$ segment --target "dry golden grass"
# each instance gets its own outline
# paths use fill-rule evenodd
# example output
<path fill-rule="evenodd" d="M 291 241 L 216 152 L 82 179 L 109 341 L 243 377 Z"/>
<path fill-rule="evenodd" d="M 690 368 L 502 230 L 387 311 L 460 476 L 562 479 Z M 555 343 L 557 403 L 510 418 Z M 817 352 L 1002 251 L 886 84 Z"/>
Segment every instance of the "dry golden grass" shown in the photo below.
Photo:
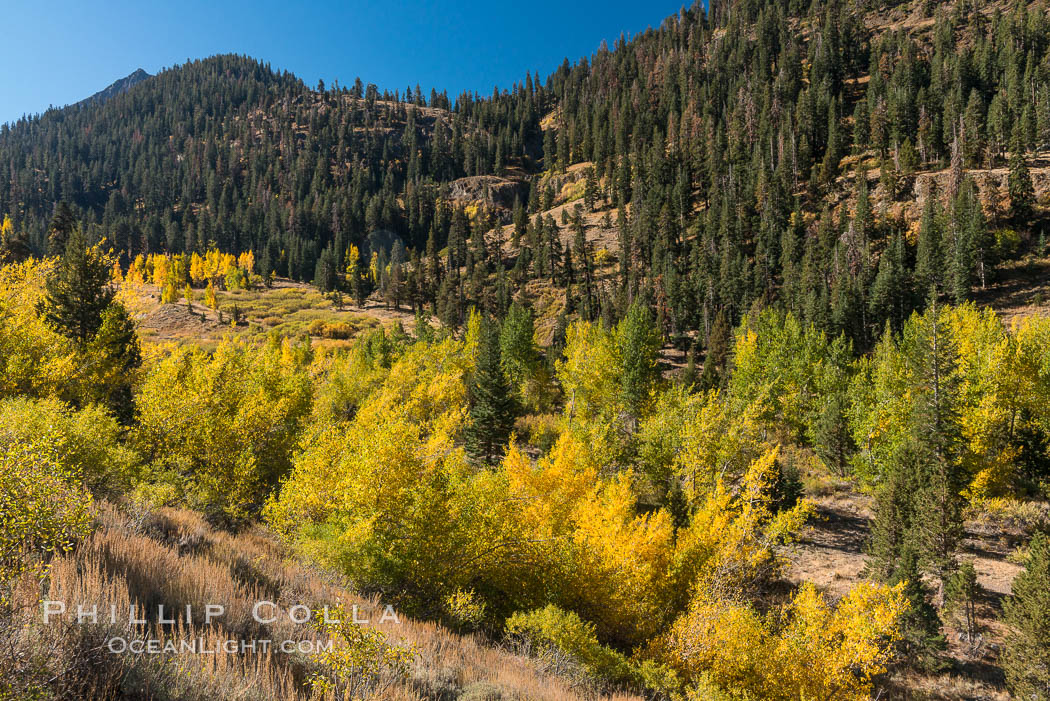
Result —
<path fill-rule="evenodd" d="M 309 655 L 275 649 L 219 654 L 111 654 L 106 643 L 111 639 L 179 641 L 201 640 L 204 650 L 219 650 L 227 640 L 319 641 L 323 636 L 314 625 L 293 623 L 286 614 L 293 605 L 358 607 L 359 615 L 385 634 L 389 644 L 411 648 L 415 655 L 406 676 L 383 674 L 369 682 L 369 699 L 548 699 L 552 701 L 601 698 L 630 699 L 627 695 L 603 696 L 578 679 L 557 677 L 536 658 L 519 655 L 476 636 L 460 636 L 436 624 L 400 617 L 400 621 L 378 622 L 383 610 L 379 601 L 351 593 L 336 577 L 294 559 L 261 527 L 236 534 L 212 529 L 198 514 L 178 509 L 100 505 L 99 528 L 70 555 L 54 560 L 46 578 L 25 577 L 18 582 L 11 604 L 0 619 L 0 699 L 277 699 L 295 700 L 345 698 L 334 693 L 314 694 L 306 680 L 319 669 Z M 255 621 L 251 607 L 259 600 L 275 602 L 281 614 L 271 625 Z M 41 600 L 69 602 L 66 614 L 44 626 Z M 98 622 L 76 623 L 76 603 L 98 606 Z M 226 614 L 205 625 L 205 603 L 224 605 Z M 161 625 L 157 620 L 157 606 L 162 604 L 178 623 Z M 146 624 L 129 622 L 130 609 Z M 193 606 L 190 618 L 185 616 L 185 606 Z"/>
<path fill-rule="evenodd" d="M 147 343 L 192 343 L 210 349 L 229 335 L 251 340 L 264 338 L 272 332 L 289 337 L 310 336 L 317 345 L 333 348 L 347 347 L 357 336 L 381 326 L 388 327 L 399 321 L 407 329 L 415 322 L 408 306 L 396 311 L 380 301 L 368 299 L 363 307 L 353 306 L 350 296 L 344 294 L 340 305 L 309 285 L 280 279 L 270 288 L 216 292 L 218 311 L 202 304 L 203 292 L 195 289 L 195 301 L 189 306 L 183 297 L 173 304 L 161 304 L 159 288 L 146 284 L 124 284 L 119 296 L 135 317 L 141 338 Z M 235 307 L 240 318 L 240 324 L 231 325 Z"/>

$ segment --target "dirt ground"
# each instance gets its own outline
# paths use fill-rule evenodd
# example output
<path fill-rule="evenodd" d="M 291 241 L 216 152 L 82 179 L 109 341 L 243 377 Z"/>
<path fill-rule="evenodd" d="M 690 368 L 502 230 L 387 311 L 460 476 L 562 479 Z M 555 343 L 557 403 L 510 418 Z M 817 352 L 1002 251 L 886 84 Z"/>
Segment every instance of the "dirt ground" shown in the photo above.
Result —
<path fill-rule="evenodd" d="M 920 674 L 902 671 L 893 672 L 880 691 L 883 699 L 1008 699 L 1001 670 L 997 662 L 1006 631 L 1000 620 L 1003 599 L 1010 594 L 1012 581 L 1023 568 L 1006 559 L 1019 543 L 1018 536 L 980 521 L 970 520 L 967 525 L 959 559 L 972 561 L 977 572 L 980 591 L 978 603 L 978 635 L 970 642 L 960 631 L 947 629 L 946 669 L 938 673 Z M 872 500 L 867 496 L 844 490 L 813 499 L 817 513 L 795 544 L 788 547 L 786 577 L 791 583 L 812 582 L 833 599 L 842 598 L 864 575 L 867 545 L 872 517 Z"/>

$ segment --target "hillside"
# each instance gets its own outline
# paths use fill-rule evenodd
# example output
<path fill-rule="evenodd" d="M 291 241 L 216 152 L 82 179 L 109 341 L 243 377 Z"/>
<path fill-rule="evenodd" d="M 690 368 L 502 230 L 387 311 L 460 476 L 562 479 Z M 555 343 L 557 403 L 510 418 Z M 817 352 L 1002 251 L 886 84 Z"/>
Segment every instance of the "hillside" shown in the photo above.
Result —
<path fill-rule="evenodd" d="M 972 298 L 996 280 L 998 265 L 1045 252 L 1046 167 L 1038 153 L 1050 139 L 1050 101 L 1043 64 L 1046 19 L 1040 5 L 978 6 L 966 0 L 938 4 L 880 1 L 856 8 L 839 2 L 814 4 L 728 3 L 706 15 L 698 5 L 619 45 L 495 95 L 383 94 L 366 85 L 307 87 L 293 76 L 244 57 L 220 56 L 171 68 L 104 102 L 54 111 L 6 127 L 0 139 L 0 211 L 11 216 L 17 241 L 44 254 L 56 201 L 67 201 L 96 238 L 104 236 L 126 266 L 139 254 L 203 252 L 211 243 L 228 252 L 254 251 L 259 272 L 348 290 L 347 255 L 352 245 L 362 253 L 361 267 L 378 269 L 362 282 L 366 295 L 375 288 L 458 326 L 471 304 L 502 314 L 512 293 L 534 280 L 566 291 L 566 314 L 617 319 L 638 292 L 657 303 L 667 340 L 702 357 L 715 319 L 722 313 L 734 324 L 755 304 L 776 298 L 808 321 L 868 349 L 889 319 L 897 329 L 909 310 L 923 307 L 931 284 L 956 301 Z M 582 236 L 574 224 L 578 205 L 584 223 Z M 858 187 L 857 172 L 867 173 L 867 187 Z M 928 199 L 930 226 L 920 226 Z"/>
<path fill-rule="evenodd" d="M 687 7 L 653 29 L 490 95 L 380 92 L 371 84 L 313 86 L 248 56 L 213 55 L 119 87 L 109 95 L 0 128 L 0 650 L 0 700 L 131 699 L 641 699 L 684 701 L 1046 698 L 1050 691 L 1050 225 L 1050 8 L 1045 1 L 729 0 Z M 98 651 L 118 632 L 143 640 L 332 640 L 333 649 L 208 657 L 101 657 Z M 38 601 L 59 598 L 135 607 L 178 606 L 175 622 L 46 626 L 31 615 Z M 384 604 L 405 616 L 399 625 L 324 622 L 319 607 Z M 309 622 L 264 624 L 246 613 L 263 596 L 306 611 Z M 217 597 L 234 615 L 215 625 L 183 607 Z"/>
<path fill-rule="evenodd" d="M 120 620 L 77 626 L 72 613 L 60 630 L 40 625 L 39 617 L 24 614 L 15 622 L 24 628 L 18 635 L 8 628 L 0 629 L 0 639 L 18 666 L 4 666 L 6 673 L 23 674 L 37 666 L 49 669 L 69 689 L 81 689 L 93 699 L 111 698 L 112 693 L 143 698 L 215 699 L 228 697 L 296 701 L 317 698 L 302 688 L 302 679 L 313 671 L 308 656 L 300 652 L 258 651 L 226 656 L 159 654 L 124 657 L 106 653 L 99 642 L 114 637 L 126 642 L 182 635 L 207 642 L 200 649 L 216 649 L 223 641 L 249 638 L 302 643 L 325 639 L 313 625 L 296 624 L 288 615 L 293 606 L 344 608 L 360 620 L 371 621 L 391 645 L 413 650 L 413 660 L 407 675 L 363 679 L 357 690 L 378 692 L 388 699 L 448 698 L 572 701 L 595 697 L 595 691 L 566 673 L 567 666 L 494 646 L 480 636 L 457 634 L 441 626 L 397 614 L 380 623 L 387 609 L 381 600 L 357 595 L 336 575 L 297 561 L 261 528 L 235 535 L 215 530 L 196 514 L 184 510 L 101 504 L 101 527 L 76 554 L 53 561 L 45 599 L 62 602 L 74 594 L 106 611 L 119 605 Z M 144 617 L 159 603 L 175 609 L 198 605 L 201 592 L 230 612 L 217 623 L 189 622 L 194 630 L 171 633 L 162 625 L 136 626 L 128 623 L 127 604 L 136 600 Z M 274 622 L 259 626 L 249 612 L 259 600 L 274 602 Z M 26 582 L 17 595 L 30 598 L 16 603 L 28 612 L 36 608 L 33 583 Z M 617 694 L 602 697 L 618 701 L 636 701 L 639 697 Z M 32 693 L 33 689 L 0 689 L 6 693 Z"/>

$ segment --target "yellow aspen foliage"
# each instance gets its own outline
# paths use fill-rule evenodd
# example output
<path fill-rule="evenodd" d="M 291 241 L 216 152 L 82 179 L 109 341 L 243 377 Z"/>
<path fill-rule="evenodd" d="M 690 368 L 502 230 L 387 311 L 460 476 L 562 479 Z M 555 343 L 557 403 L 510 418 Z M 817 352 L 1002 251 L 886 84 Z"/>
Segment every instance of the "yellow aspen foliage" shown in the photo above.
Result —
<path fill-rule="evenodd" d="M 4 583 L 26 571 L 43 568 L 50 557 L 70 550 L 77 540 L 90 532 L 92 520 L 90 495 L 79 486 L 80 474 L 60 461 L 53 447 L 39 439 L 31 443 L 0 441 L 0 583 Z"/>
<path fill-rule="evenodd" d="M 253 251 L 247 251 L 240 254 L 237 258 L 236 266 L 248 275 L 254 273 L 255 258 Z"/>
<path fill-rule="evenodd" d="M 369 274 L 373 284 L 378 284 L 379 280 L 380 270 L 378 252 L 373 251 L 369 266 Z"/>
<path fill-rule="evenodd" d="M 464 586 L 482 562 L 477 560 L 477 548 L 488 548 L 488 541 L 469 537 L 475 522 L 476 502 L 459 497 L 460 487 L 469 479 L 470 471 L 461 448 L 456 448 L 441 434 L 425 438 L 418 425 L 396 411 L 367 421 L 358 420 L 319 435 L 296 460 L 294 471 L 282 486 L 280 498 L 269 503 L 265 515 L 278 531 L 297 542 L 303 550 L 324 562 L 341 568 L 359 585 L 436 598 Z"/>
<path fill-rule="evenodd" d="M 465 377 L 474 364 L 467 351 L 467 343 L 451 339 L 445 339 L 433 345 L 421 344 L 407 348 L 404 353 L 391 367 L 387 378 L 378 392 L 361 410 L 361 420 L 367 422 L 377 417 L 395 412 L 401 413 L 410 420 L 421 425 L 425 434 L 442 433 L 450 437 L 456 435 L 461 429 L 467 414 L 467 390 Z"/>
<path fill-rule="evenodd" d="M 130 265 L 124 280 L 125 284 L 134 285 L 140 285 L 145 283 L 148 274 L 146 270 L 146 263 L 144 258 L 141 254 L 136 256 Z"/>
<path fill-rule="evenodd" d="M 195 252 L 191 255 L 189 271 L 191 280 L 193 284 L 202 284 L 208 278 L 207 271 L 207 267 L 205 261 L 198 253 Z"/>
<path fill-rule="evenodd" d="M 5 214 L 2 221 L 0 224 L 0 245 L 5 244 L 13 238 L 14 234 L 14 230 L 13 223 L 9 215 Z"/>
<path fill-rule="evenodd" d="M 1045 395 L 1042 391 L 1040 366 L 1045 356 L 1045 348 L 1030 343 L 1031 332 L 1040 322 L 1026 321 L 1010 330 L 1005 329 L 995 312 L 989 309 L 980 310 L 971 304 L 944 310 L 959 349 L 958 361 L 962 377 L 961 396 L 961 427 L 967 450 L 963 458 L 972 478 L 967 493 L 971 500 L 980 501 L 989 497 L 1010 496 L 1016 487 L 1019 434 L 1038 412 L 1037 406 Z"/>
<path fill-rule="evenodd" d="M 176 288 L 181 289 L 189 280 L 189 275 L 187 259 L 183 254 L 178 254 L 172 257 L 171 262 L 170 276 L 169 280 Z"/>
<path fill-rule="evenodd" d="M 385 634 L 377 629 L 354 622 L 355 612 L 338 606 L 334 610 L 314 612 L 319 626 L 332 645 L 311 655 L 311 660 L 319 669 L 308 679 L 312 690 L 321 698 L 331 697 L 353 699 L 366 698 L 384 685 L 406 676 L 417 653 L 413 649 L 389 644 Z"/>
<path fill-rule="evenodd" d="M 595 460 L 606 465 L 618 464 L 625 455 L 624 432 L 620 421 L 621 411 L 619 375 L 620 359 L 614 337 L 599 325 L 579 320 L 567 329 L 563 358 L 556 363 L 556 375 L 565 396 L 564 422 L 588 446 Z"/>
<path fill-rule="evenodd" d="M 167 304 L 175 303 L 179 297 L 179 291 L 173 282 L 168 282 L 163 287 L 161 293 L 161 302 Z"/>
<path fill-rule="evenodd" d="M 153 361 L 138 396 L 139 432 L 142 447 L 156 473 L 171 482 L 189 504 L 236 520 L 258 513 L 266 497 L 291 467 L 292 455 L 298 443 L 299 428 L 310 409 L 311 388 L 305 366 L 287 364 L 279 341 L 272 340 L 259 349 L 227 338 L 211 355 L 199 349 L 173 348 Z"/>
<path fill-rule="evenodd" d="M 446 339 L 433 345 L 414 344 L 392 365 L 383 383 L 348 421 L 319 424 L 277 497 L 268 504 L 266 516 L 278 531 L 324 561 L 337 566 L 354 564 L 347 572 L 360 584 L 406 591 L 406 597 L 427 595 L 437 597 L 465 587 L 499 552 L 491 537 L 492 531 L 482 529 L 487 495 L 477 490 L 489 483 L 476 479 L 455 439 L 466 416 L 466 374 L 470 364 L 461 341 Z"/>
<path fill-rule="evenodd" d="M 217 280 L 224 274 L 223 263 L 223 254 L 215 248 L 211 248 L 205 252 L 205 267 L 206 277 L 210 280 Z"/>
<path fill-rule="evenodd" d="M 566 413 L 570 420 L 577 419 L 584 422 L 609 415 L 613 410 L 618 389 L 616 374 L 617 361 L 615 347 L 609 334 L 598 325 L 583 320 L 573 324 L 567 329 L 564 356 L 556 365 L 557 376 L 566 396 Z"/>
<path fill-rule="evenodd" d="M 676 582 L 670 577 L 673 563 L 675 534 L 671 516 L 662 509 L 650 515 L 637 513 L 629 477 L 625 473 L 592 490 L 573 515 L 574 525 L 572 536 L 574 551 L 570 600 L 576 599 L 574 608 L 591 620 L 602 638 L 633 647 L 649 639 L 663 628 Z"/>
<path fill-rule="evenodd" d="M 793 440 L 803 439 L 812 416 L 838 383 L 844 384 L 850 356 L 848 346 L 841 338 L 833 341 L 812 325 L 803 325 L 793 314 L 767 309 L 756 315 L 745 317 L 737 334 L 733 354 L 733 368 L 727 394 L 732 400 L 737 413 L 747 405 L 767 429 Z"/>
<path fill-rule="evenodd" d="M 765 617 L 748 605 L 701 591 L 671 630 L 654 648 L 660 650 L 665 662 L 687 680 L 714 681 L 720 688 L 759 699 L 794 701 L 798 699 L 825 699 L 860 700 L 870 698 L 872 677 L 882 673 L 893 652 L 893 643 L 899 635 L 899 620 L 908 607 L 901 584 L 893 588 L 861 582 L 834 608 L 809 583 L 803 585 L 789 603 Z"/>
<path fill-rule="evenodd" d="M 691 400 L 690 411 L 682 418 L 681 435 L 674 462 L 674 473 L 682 486 L 689 501 L 695 503 L 704 498 L 723 480 L 743 474 L 750 463 L 761 455 L 768 447 L 763 440 L 764 431 L 759 419 L 760 410 L 753 404 L 746 405 L 738 415 L 734 413 L 719 393 L 713 391 L 705 395 L 700 395 Z"/>
<path fill-rule="evenodd" d="M 811 504 L 803 500 L 790 509 L 775 511 L 772 494 L 778 468 L 776 464 L 779 449 L 771 449 L 750 464 L 736 487 L 726 480 L 720 480 L 715 487 L 698 505 L 689 525 L 678 533 L 675 557 L 676 577 L 683 582 L 701 581 L 706 589 L 725 595 L 745 595 L 756 590 L 776 575 L 780 565 L 775 548 L 791 539 L 813 512 Z"/>
<path fill-rule="evenodd" d="M 351 277 L 356 275 L 358 273 L 360 264 L 360 250 L 356 245 L 350 244 L 347 250 L 345 259 L 346 263 L 346 274 Z"/>
<path fill-rule="evenodd" d="M 1019 346 L 1019 355 L 1025 359 L 1025 365 L 1032 374 L 1032 383 L 1027 407 L 1031 413 L 1033 419 L 1044 432 L 1050 433 L 1050 351 L 1050 318 L 1030 316 L 1018 323 L 1013 330 Z"/>
<path fill-rule="evenodd" d="M 572 434 L 562 434 L 553 449 L 533 465 L 515 443 L 511 444 L 501 466 L 508 482 L 509 493 L 520 505 L 514 516 L 536 540 L 549 540 L 570 532 L 574 513 L 582 502 L 590 493 L 597 479 L 596 467 L 587 463 L 588 452 Z"/>
<path fill-rule="evenodd" d="M 613 682 L 639 688 L 647 687 L 665 692 L 674 690 L 677 681 L 661 667 L 650 660 L 638 661 L 632 660 L 616 650 L 600 643 L 594 625 L 573 612 L 563 610 L 553 604 L 527 612 L 517 612 L 506 621 L 507 631 L 513 635 L 526 638 L 537 650 L 552 648 L 563 654 L 568 655 L 594 675 Z"/>
<path fill-rule="evenodd" d="M 151 282 L 154 286 L 163 287 L 169 278 L 171 266 L 171 259 L 165 255 L 154 255 L 150 257 L 152 261 Z"/>
<path fill-rule="evenodd" d="M 209 308 L 216 309 L 218 306 L 215 289 L 210 279 L 206 286 L 204 298 L 205 303 Z"/>
<path fill-rule="evenodd" d="M 0 396 L 23 394 L 39 397 L 57 397 L 70 400 L 76 397 L 76 380 L 81 370 L 74 347 L 68 339 L 52 330 L 37 311 L 44 298 L 45 281 L 53 268 L 53 260 L 41 261 L 30 259 L 21 263 L 0 267 Z"/>

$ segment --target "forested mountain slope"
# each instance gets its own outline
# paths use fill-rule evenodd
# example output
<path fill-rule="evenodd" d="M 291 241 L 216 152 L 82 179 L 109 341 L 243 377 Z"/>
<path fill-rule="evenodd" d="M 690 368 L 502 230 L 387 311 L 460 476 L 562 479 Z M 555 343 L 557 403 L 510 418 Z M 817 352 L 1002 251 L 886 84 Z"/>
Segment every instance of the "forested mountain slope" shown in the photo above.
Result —
<path fill-rule="evenodd" d="M 53 111 L 0 129 L 0 650 L 0 698 L 507 699 L 631 697 L 689 701 L 905 698 L 1046 698 L 1050 693 L 1050 316 L 1040 312 L 1048 265 L 1044 231 L 1050 175 L 1050 11 L 1043 2 L 727 1 L 681 11 L 656 29 L 486 97 L 317 85 L 241 56 L 217 56 L 167 70 L 107 100 Z M 163 621 L 50 627 L 27 619 L 39 600 L 67 593 L 122 607 L 178 604 L 173 638 L 248 639 L 265 633 L 334 643 L 328 650 L 138 659 L 98 654 L 114 631 L 139 640 L 156 634 Z M 367 600 L 396 606 L 408 627 L 336 626 L 316 615 L 319 604 Z M 282 611 L 314 610 L 297 628 L 252 624 L 247 607 L 265 595 Z M 215 595 L 236 615 L 210 622 L 182 606 Z"/>
<path fill-rule="evenodd" d="M 1046 8 L 1038 2 L 986 7 L 965 0 L 953 3 L 716 3 L 708 17 L 697 5 L 653 30 L 581 61 L 483 98 L 462 94 L 453 108 L 443 93 L 380 94 L 372 87 L 314 89 L 245 57 L 218 57 L 173 68 L 102 104 L 68 107 L 5 128 L 0 136 L 0 203 L 35 251 L 44 251 L 47 225 L 57 201 L 66 200 L 92 219 L 123 255 L 204 250 L 210 241 L 231 252 L 254 250 L 262 271 L 313 281 L 320 269 L 342 273 L 349 245 L 403 264 L 399 297 L 461 320 L 465 303 L 504 304 L 508 296 L 485 291 L 546 276 L 556 285 L 580 285 L 584 316 L 619 315 L 625 299 L 642 290 L 661 302 L 669 335 L 700 330 L 704 339 L 719 312 L 735 320 L 756 300 L 779 296 L 803 317 L 867 345 L 888 318 L 898 326 L 909 309 L 924 302 L 931 284 L 961 300 L 989 281 L 995 261 L 1038 246 L 1041 229 L 1027 158 L 1050 138 Z M 551 230 L 570 227 L 572 218 L 528 219 L 576 196 L 587 210 L 609 209 L 618 244 L 613 257 L 595 262 L 594 251 L 563 248 Z M 516 248 L 508 258 L 474 245 L 499 219 L 459 205 L 497 203 L 504 221 L 518 200 Z M 493 197 L 486 183 L 446 188 L 457 177 L 501 175 L 523 186 Z M 561 170 L 585 162 L 575 188 L 562 189 Z M 590 269 L 605 262 L 619 273 L 597 286 Z M 966 173 L 1000 167 L 992 182 Z"/>
<path fill-rule="evenodd" d="M 1050 74 L 1047 11 L 1042 3 L 751 2 L 694 7 L 617 46 L 488 96 L 423 94 L 416 86 L 393 96 L 362 85 L 309 88 L 293 76 L 244 57 L 220 56 L 172 68 L 101 104 L 75 106 L 6 126 L 0 136 L 0 207 L 28 247 L 42 253 L 56 201 L 67 201 L 116 247 L 125 266 L 138 254 L 204 251 L 210 242 L 231 253 L 252 250 L 261 272 L 349 288 L 345 258 L 351 245 L 380 260 L 363 284 L 458 325 L 470 303 L 501 312 L 515 290 L 536 279 L 566 290 L 563 309 L 590 318 L 618 318 L 638 292 L 657 302 L 664 334 L 688 347 L 697 330 L 703 347 L 719 313 L 733 323 L 757 301 L 779 298 L 801 317 L 867 348 L 889 319 L 897 329 L 912 308 L 923 306 L 932 287 L 960 301 L 994 281 L 996 263 L 1028 251 L 1043 255 L 1040 193 L 1046 190 L 1043 166 L 1032 154 L 1050 140 Z"/>

